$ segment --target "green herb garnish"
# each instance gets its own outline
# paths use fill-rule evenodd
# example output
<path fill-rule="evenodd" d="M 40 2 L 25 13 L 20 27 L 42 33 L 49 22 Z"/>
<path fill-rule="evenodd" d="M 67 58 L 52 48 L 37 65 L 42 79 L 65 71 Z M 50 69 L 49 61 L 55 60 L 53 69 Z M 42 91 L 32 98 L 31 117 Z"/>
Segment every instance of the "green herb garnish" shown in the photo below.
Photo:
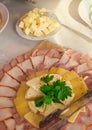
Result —
<path fill-rule="evenodd" d="M 51 83 L 49 82 L 53 80 L 54 76 L 55 75 L 46 75 L 46 76 L 41 78 L 40 80 L 44 82 L 45 84 L 40 87 L 40 91 L 44 93 L 44 96 L 39 98 L 35 100 L 35 104 L 38 108 L 39 107 L 45 104 L 51 104 L 53 102 L 58 103 L 56 102 L 60 102 L 60 100 L 64 101 L 66 99 L 70 96 L 71 98 L 72 94 L 72 89 L 68 86 L 67 86 L 65 81 L 58 80 L 54 81 Z"/>

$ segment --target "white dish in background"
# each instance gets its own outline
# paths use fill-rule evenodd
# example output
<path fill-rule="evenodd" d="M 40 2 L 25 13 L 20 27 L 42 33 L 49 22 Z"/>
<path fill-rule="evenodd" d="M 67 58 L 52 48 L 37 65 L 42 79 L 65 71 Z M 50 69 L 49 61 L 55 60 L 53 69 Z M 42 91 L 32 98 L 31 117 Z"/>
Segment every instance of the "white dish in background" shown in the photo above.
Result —
<path fill-rule="evenodd" d="M 2 21 L 1 25 L 0 26 L 0 32 L 2 32 L 5 28 L 9 20 L 9 12 L 7 8 L 4 4 L 0 3 L 0 17 Z"/>
<path fill-rule="evenodd" d="M 16 26 L 16 30 L 19 35 L 24 38 L 28 40 L 36 40 L 34 41 L 39 40 L 43 40 L 51 38 L 54 36 L 60 31 L 61 27 L 58 28 L 54 31 L 48 35 L 47 36 L 43 36 L 39 37 L 31 35 L 30 36 L 25 34 L 22 30 L 22 29 L 19 28 L 19 23 L 21 18 L 17 21 Z M 58 21 L 59 24 L 60 22 L 57 17 L 52 11 L 48 11 L 47 13 L 46 11 L 46 15 L 49 17 L 54 19 Z"/>
<path fill-rule="evenodd" d="M 79 14 L 82 20 L 86 23 L 91 27 L 92 27 L 92 24 L 90 18 L 90 8 L 92 4 L 92 0 L 81 0 L 81 1 L 78 8 Z"/>

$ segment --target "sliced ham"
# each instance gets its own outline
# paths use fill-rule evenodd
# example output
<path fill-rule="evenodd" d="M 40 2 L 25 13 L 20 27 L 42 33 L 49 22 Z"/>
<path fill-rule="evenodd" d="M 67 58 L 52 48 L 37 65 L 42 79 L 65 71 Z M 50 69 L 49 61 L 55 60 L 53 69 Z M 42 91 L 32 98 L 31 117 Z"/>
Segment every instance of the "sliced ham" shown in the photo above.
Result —
<path fill-rule="evenodd" d="M 2 108 L 4 109 L 0 109 L 0 121 L 2 121 L 11 117 L 12 117 L 12 113 L 10 108 Z"/>
<path fill-rule="evenodd" d="M 59 64 L 66 64 L 69 60 L 70 58 L 65 52 L 60 59 L 59 62 Z"/>
<path fill-rule="evenodd" d="M 16 123 L 14 119 L 12 118 L 10 118 L 4 121 L 6 126 L 8 130 L 15 130 L 16 126 Z"/>
<path fill-rule="evenodd" d="M 16 80 L 11 77 L 6 73 L 5 73 L 1 81 L 0 82 L 0 86 L 8 86 L 15 89 L 18 88 L 19 84 Z"/>
<path fill-rule="evenodd" d="M 12 59 L 10 62 L 10 65 L 13 67 L 15 67 L 17 64 L 18 63 L 16 59 Z"/>
<path fill-rule="evenodd" d="M 59 61 L 59 59 L 57 58 L 51 58 L 47 56 L 45 56 L 45 58 L 44 62 L 45 68 L 49 68 Z"/>
<path fill-rule="evenodd" d="M 87 63 L 82 63 L 84 64 L 81 64 L 76 67 L 75 66 L 75 71 L 78 73 L 82 73 L 88 70 L 88 66 Z"/>
<path fill-rule="evenodd" d="M 31 59 L 28 59 L 24 61 L 18 64 L 17 64 L 23 71 L 23 72 L 27 73 L 25 72 L 29 69 L 32 69 L 32 64 L 30 60 Z"/>
<path fill-rule="evenodd" d="M 16 58 L 19 64 L 20 63 L 24 61 L 24 56 L 22 55 L 18 56 Z"/>
<path fill-rule="evenodd" d="M 16 130 L 24 130 L 24 123 L 23 123 L 19 125 L 16 125 Z"/>
<path fill-rule="evenodd" d="M 80 63 L 80 59 L 81 53 L 79 52 L 75 52 L 75 53 L 71 55 L 71 58 L 78 62 L 79 63 Z"/>
<path fill-rule="evenodd" d="M 29 51 L 24 54 L 24 59 L 29 59 L 31 55 L 31 52 Z"/>
<path fill-rule="evenodd" d="M 20 68 L 19 68 L 16 66 L 14 67 L 6 73 L 10 74 L 9 75 L 18 81 L 19 81 L 19 78 L 18 77 L 22 75 L 24 75 Z"/>
<path fill-rule="evenodd" d="M 42 50 L 38 50 L 36 54 L 37 56 L 46 55 L 49 51 L 49 49 L 40 49 Z"/>
<path fill-rule="evenodd" d="M 88 62 L 89 62 L 90 58 L 88 55 L 89 54 L 81 54 L 80 61 L 81 64 Z"/>
<path fill-rule="evenodd" d="M 41 56 L 30 57 L 34 68 L 35 68 L 41 63 L 44 61 L 44 56 L 43 55 Z"/>
<path fill-rule="evenodd" d="M 12 68 L 10 64 L 6 64 L 3 66 L 3 70 L 6 72 L 10 70 Z"/>
<path fill-rule="evenodd" d="M 56 49 L 52 49 L 49 51 L 47 51 L 49 52 L 45 55 L 52 58 L 60 58 L 61 56 L 61 55 Z"/>
<path fill-rule="evenodd" d="M 3 121 L 1 122 L 0 123 L 0 130 L 7 130 L 7 128 L 4 123 Z"/>
<path fill-rule="evenodd" d="M 32 57 L 37 56 L 37 53 L 39 49 L 35 49 L 32 53 L 31 56 L 34 56 Z"/>
<path fill-rule="evenodd" d="M 92 76 L 88 76 L 86 77 L 88 78 L 84 77 L 85 78 L 85 82 L 89 89 L 92 89 Z"/>
<path fill-rule="evenodd" d="M 88 125 L 90 126 L 87 126 L 86 130 L 92 130 L 92 125 Z"/>
<path fill-rule="evenodd" d="M 4 97 L 0 97 L 0 109 L 3 108 L 14 107 L 13 99 L 12 101 L 10 98 Z"/>
<path fill-rule="evenodd" d="M 72 68 L 78 65 L 78 62 L 74 60 L 72 58 L 66 63 L 65 67 L 66 65 L 66 68 Z"/>
<path fill-rule="evenodd" d="M 80 123 L 75 123 L 71 124 L 67 124 L 65 128 L 63 129 L 66 130 L 85 130 L 85 125 Z"/>
<path fill-rule="evenodd" d="M 0 71 L 0 81 L 4 75 L 4 73 L 2 69 Z"/>
<path fill-rule="evenodd" d="M 8 87 L 0 86 L 0 97 L 15 97 L 16 93 L 16 91 Z"/>

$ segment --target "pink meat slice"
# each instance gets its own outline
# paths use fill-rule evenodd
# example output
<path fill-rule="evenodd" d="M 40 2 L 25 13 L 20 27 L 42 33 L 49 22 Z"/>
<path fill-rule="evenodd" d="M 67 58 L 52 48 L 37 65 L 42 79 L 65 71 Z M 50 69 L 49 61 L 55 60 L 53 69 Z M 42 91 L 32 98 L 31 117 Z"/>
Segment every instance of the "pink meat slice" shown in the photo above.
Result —
<path fill-rule="evenodd" d="M 10 61 L 10 65 L 13 67 L 15 67 L 16 66 L 18 62 L 17 59 L 13 59 Z"/>
<path fill-rule="evenodd" d="M 66 64 L 69 60 L 70 58 L 65 52 L 61 57 L 58 63 L 61 64 Z"/>
<path fill-rule="evenodd" d="M 7 130 L 7 129 L 3 121 L 1 122 L 0 123 L 0 130 Z"/>
<path fill-rule="evenodd" d="M 16 123 L 14 119 L 12 118 L 10 118 L 4 121 L 6 126 L 8 130 L 15 130 L 16 126 Z"/>
<path fill-rule="evenodd" d="M 19 84 L 16 80 L 11 77 L 6 73 L 5 73 L 1 81 L 0 82 L 0 86 L 8 86 L 15 89 L 18 88 Z"/>
<path fill-rule="evenodd" d="M 24 58 L 25 60 L 30 58 L 31 54 L 31 52 L 29 51 L 24 54 Z"/>
<path fill-rule="evenodd" d="M 4 74 L 3 70 L 0 70 L 0 81 L 4 75 Z"/>
<path fill-rule="evenodd" d="M 33 57 L 37 56 L 37 53 L 39 49 L 35 49 L 32 53 L 31 56 Z"/>
<path fill-rule="evenodd" d="M 71 123 L 67 124 L 65 128 L 62 130 L 85 130 L 85 125 L 84 125 L 81 123 L 76 123 L 70 124 Z"/>
<path fill-rule="evenodd" d="M 21 125 L 16 125 L 16 130 L 24 130 L 24 123 L 19 124 Z"/>
<path fill-rule="evenodd" d="M 82 73 L 88 70 L 88 66 L 87 63 L 82 63 L 84 64 L 81 64 L 76 67 L 75 66 L 75 70 L 78 74 L 81 73 Z"/>
<path fill-rule="evenodd" d="M 0 121 L 4 121 L 4 120 L 9 118 L 13 116 L 12 115 L 11 108 L 2 108 L 4 109 L 0 109 Z"/>
<path fill-rule="evenodd" d="M 3 70 L 6 72 L 10 70 L 12 68 L 10 64 L 6 64 L 3 66 Z"/>
<path fill-rule="evenodd" d="M 25 72 L 29 69 L 32 69 L 32 64 L 30 60 L 31 59 L 28 59 L 24 61 L 19 64 L 17 64 L 23 71 L 23 72 L 27 73 Z"/>
<path fill-rule="evenodd" d="M 0 97 L 0 109 L 3 108 L 14 107 L 13 99 L 12 101 L 10 98 L 4 97 Z"/>
<path fill-rule="evenodd" d="M 66 64 L 66 66 L 65 64 L 66 68 L 70 68 L 71 66 L 71 68 L 77 66 L 78 64 L 79 63 L 75 60 L 71 58 L 70 59 Z"/>
<path fill-rule="evenodd" d="M 43 55 L 41 56 L 30 57 L 34 68 L 35 68 L 41 63 L 44 61 L 44 56 Z"/>
<path fill-rule="evenodd" d="M 87 126 L 86 130 L 92 130 L 92 125 L 88 125 L 90 126 Z"/>
<path fill-rule="evenodd" d="M 49 51 L 49 49 L 42 49 L 36 52 L 38 53 L 36 54 L 37 56 L 46 55 Z"/>
<path fill-rule="evenodd" d="M 0 86 L 0 97 L 15 97 L 16 93 L 16 91 L 8 87 Z"/>
<path fill-rule="evenodd" d="M 18 81 L 20 81 L 18 77 L 22 75 L 24 75 L 20 68 L 16 66 L 14 67 L 6 73 L 10 74 L 9 75 Z"/>
<path fill-rule="evenodd" d="M 45 55 L 52 58 L 60 58 L 61 56 L 61 55 L 58 50 L 54 49 L 49 50 L 51 51 L 47 51 L 49 52 Z"/>
<path fill-rule="evenodd" d="M 45 56 L 45 58 L 44 62 L 45 68 L 49 68 L 59 61 L 59 59 L 57 58 L 51 58 L 47 56 Z"/>
<path fill-rule="evenodd" d="M 24 56 L 22 55 L 18 56 L 16 58 L 19 63 L 23 62 L 24 60 Z"/>

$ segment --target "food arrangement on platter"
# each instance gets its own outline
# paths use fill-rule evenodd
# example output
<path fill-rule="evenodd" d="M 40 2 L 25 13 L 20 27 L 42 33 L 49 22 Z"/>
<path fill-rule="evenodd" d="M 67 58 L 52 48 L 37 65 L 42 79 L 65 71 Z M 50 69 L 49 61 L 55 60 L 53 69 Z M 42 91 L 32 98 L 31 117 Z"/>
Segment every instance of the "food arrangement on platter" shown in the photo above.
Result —
<path fill-rule="evenodd" d="M 77 99 L 83 95 L 89 90 L 92 88 L 91 83 L 92 85 L 92 61 L 88 55 L 84 54 L 81 53 L 69 48 L 65 48 L 53 43 L 49 41 L 43 41 L 37 46 L 32 50 L 28 52 L 13 59 L 0 70 L 0 127 L 2 130 L 6 130 L 10 129 L 15 130 L 31 130 L 35 129 L 51 130 L 49 129 L 55 130 L 54 125 L 57 120 L 53 121 L 51 125 L 47 125 L 47 126 L 43 128 L 39 128 L 39 124 L 42 119 L 52 112 L 57 109 L 62 109 L 73 102 Z M 79 111 L 69 118 L 68 122 L 63 128 L 63 130 L 69 130 L 73 129 L 84 130 L 88 130 L 92 124 L 92 113 L 91 106 L 92 108 L 92 103 L 89 103 Z M 67 112 L 71 111 L 74 108 L 69 108 L 68 110 L 63 113 L 63 115 L 60 115 L 58 119 L 67 114 Z"/>
<path fill-rule="evenodd" d="M 20 35 L 25 38 L 36 40 L 40 40 L 42 37 L 42 39 L 52 36 L 57 33 L 60 29 L 60 24 L 58 19 L 55 14 L 51 11 L 44 8 L 34 8 L 34 9 L 28 12 L 21 17 L 18 21 L 16 27 L 17 31 L 19 34 Z"/>

